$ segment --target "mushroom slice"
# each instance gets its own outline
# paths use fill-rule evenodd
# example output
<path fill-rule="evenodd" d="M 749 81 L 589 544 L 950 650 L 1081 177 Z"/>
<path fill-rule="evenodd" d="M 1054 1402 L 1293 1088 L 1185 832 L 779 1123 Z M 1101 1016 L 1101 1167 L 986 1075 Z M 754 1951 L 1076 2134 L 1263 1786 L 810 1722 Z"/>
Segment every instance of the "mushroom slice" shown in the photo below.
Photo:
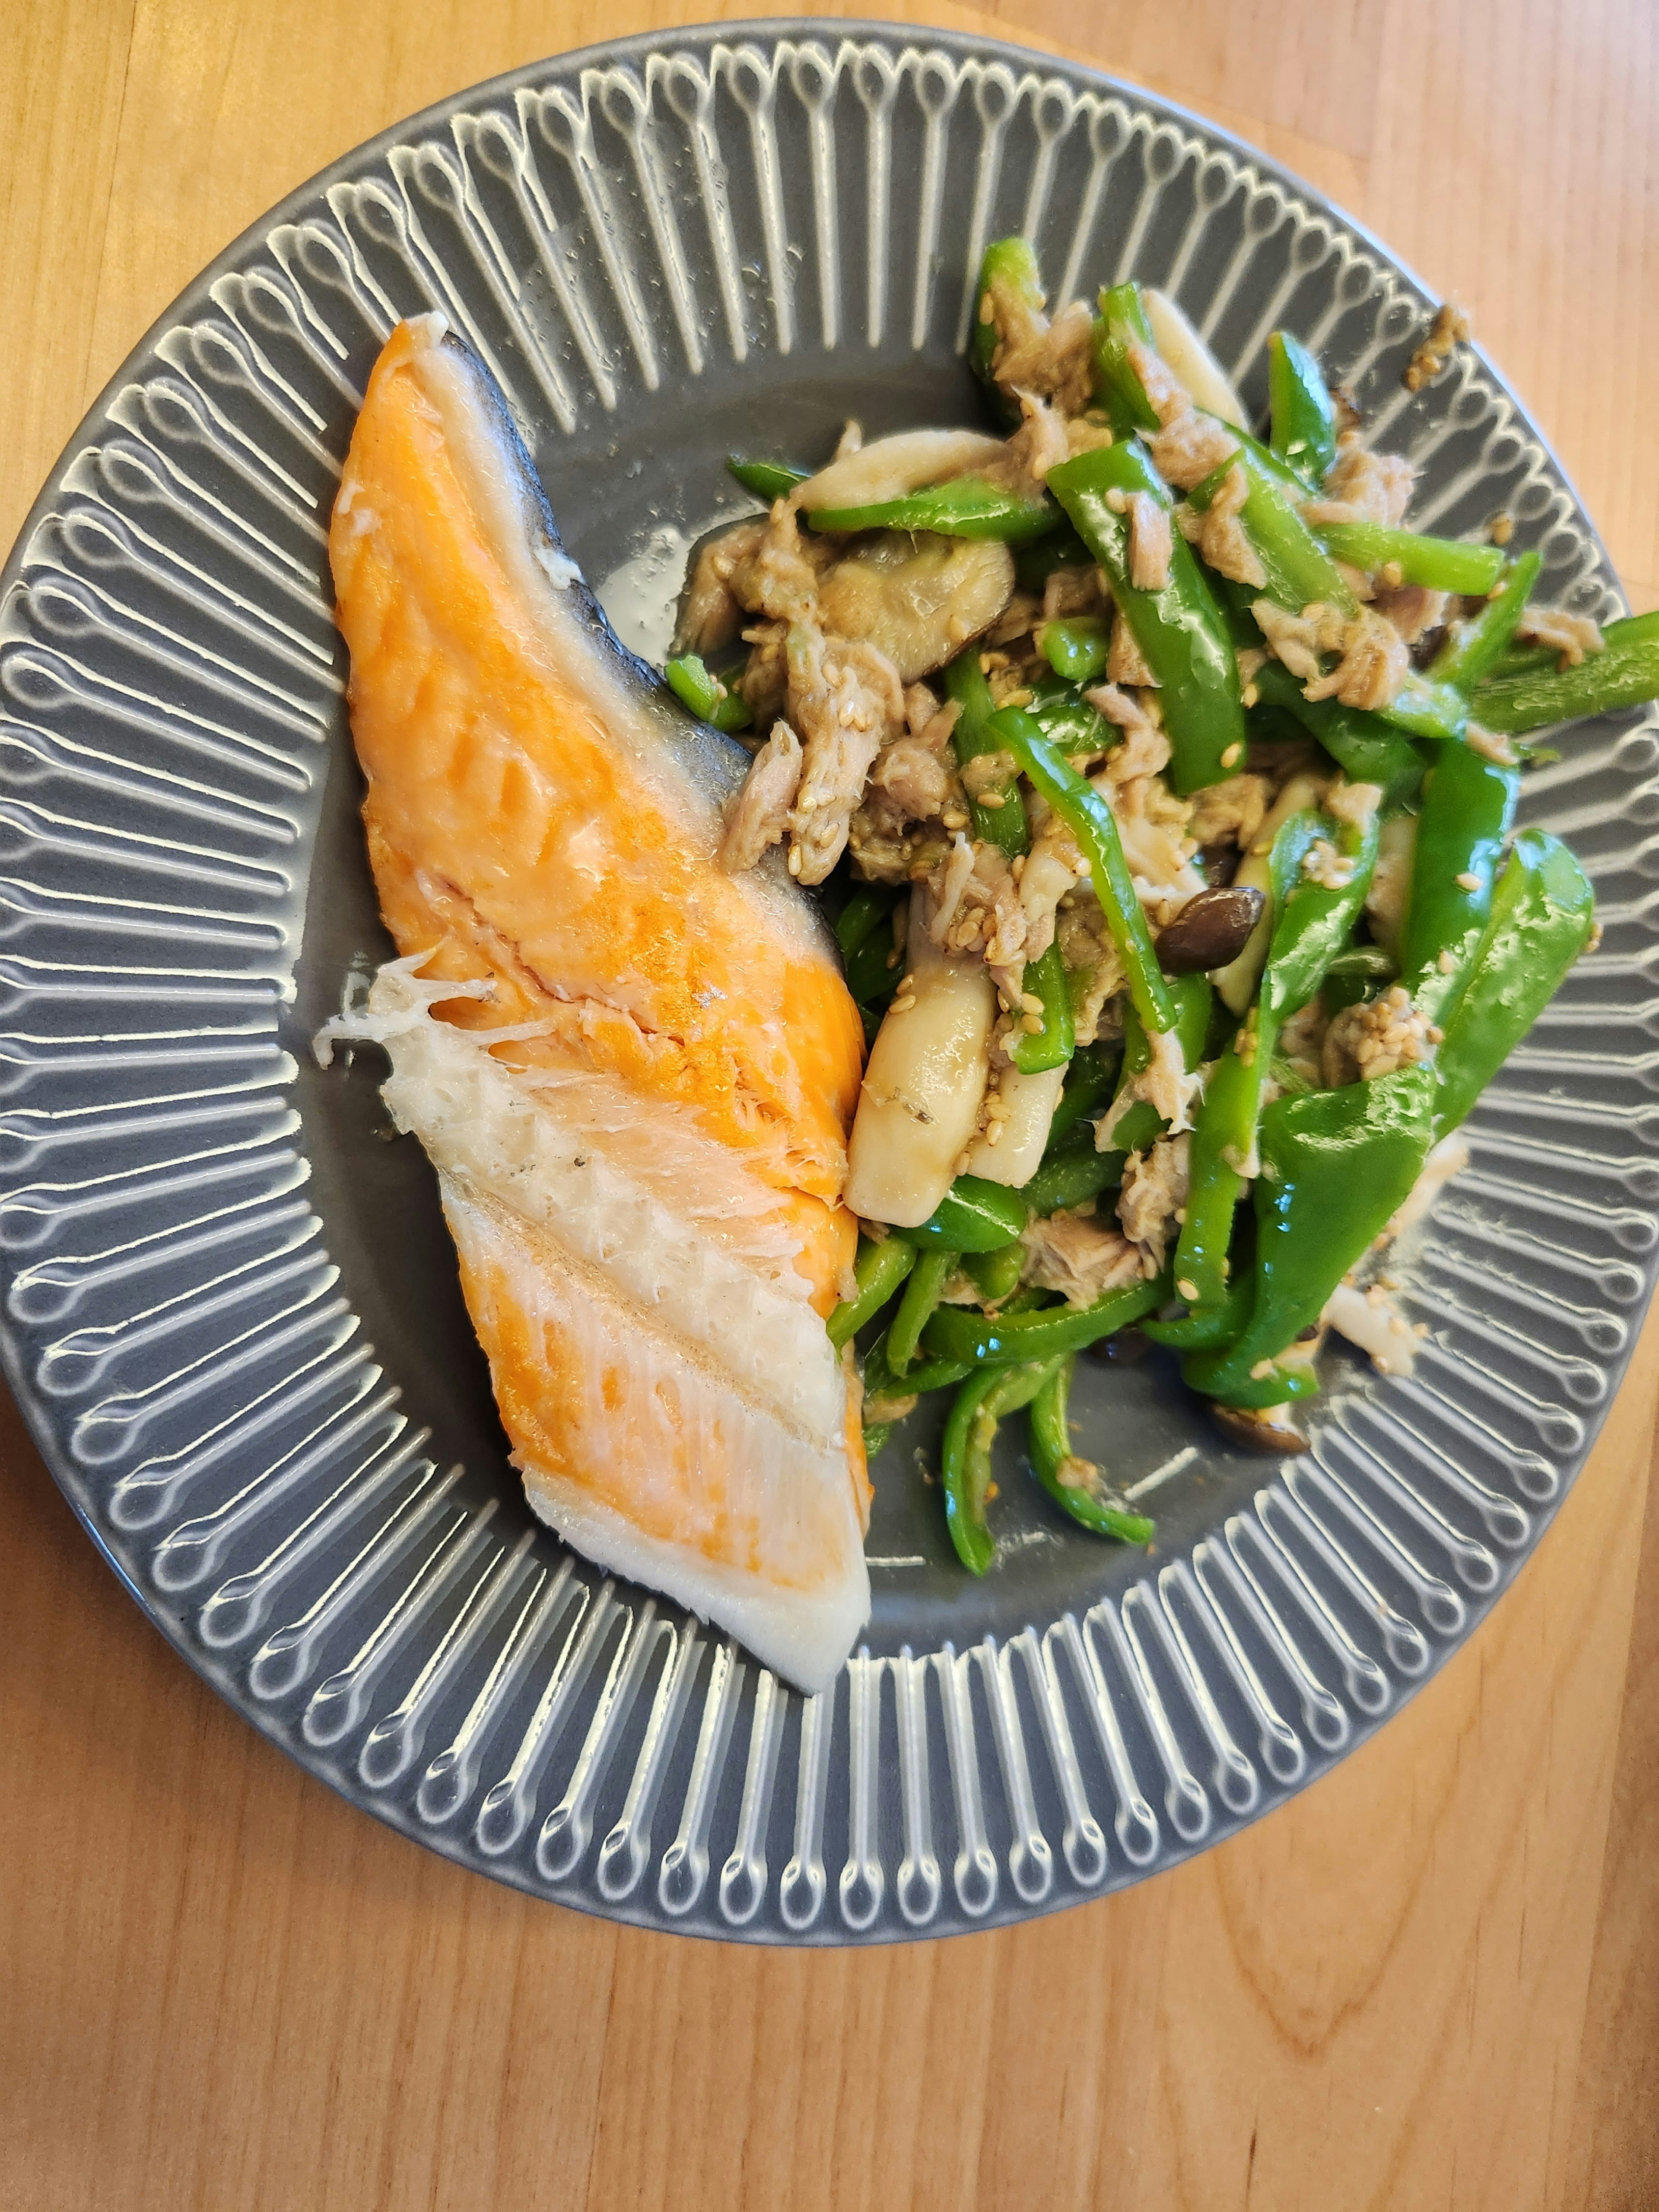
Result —
<path fill-rule="evenodd" d="M 793 502 L 810 516 L 815 510 L 859 507 L 881 503 L 945 482 L 969 471 L 984 467 L 1005 456 L 1005 441 L 984 433 L 969 430 L 917 429 L 893 434 L 836 459 L 795 489 Z"/>
<path fill-rule="evenodd" d="M 819 599 L 823 628 L 830 635 L 870 641 L 888 657 L 907 686 L 943 665 L 995 622 L 1013 594 L 1014 562 L 1007 546 L 996 540 L 954 539 L 927 532 L 880 532 L 863 538 L 820 580 Z"/>
<path fill-rule="evenodd" d="M 1143 288 L 1142 298 L 1157 350 L 1196 405 L 1242 429 L 1248 428 L 1248 419 L 1236 388 L 1207 344 L 1177 303 L 1154 288 Z"/>
<path fill-rule="evenodd" d="M 1290 1420 L 1288 1405 L 1254 1412 L 1214 1402 L 1209 1407 L 1213 1419 L 1229 1439 L 1243 1449 L 1266 1455 L 1282 1456 L 1302 1454 L 1310 1448 L 1309 1440 Z"/>

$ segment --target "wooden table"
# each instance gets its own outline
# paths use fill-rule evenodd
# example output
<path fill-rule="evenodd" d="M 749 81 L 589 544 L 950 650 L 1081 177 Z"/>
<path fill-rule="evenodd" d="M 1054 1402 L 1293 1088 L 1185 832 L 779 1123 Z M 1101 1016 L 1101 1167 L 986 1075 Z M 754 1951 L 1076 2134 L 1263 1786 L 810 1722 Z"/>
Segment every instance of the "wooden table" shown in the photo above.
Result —
<path fill-rule="evenodd" d="M 80 1534 L 7 1403 L 1 1407 L 0 2202 L 21 2212 L 525 2207 L 1133 2207 L 1136 2212 L 1425 2212 L 1659 2206 L 1659 1514 L 1643 1529 L 1659 1360 L 1656 1326 L 1559 1521 L 1492 1621 L 1379 1737 L 1317 1788 L 1228 1845 L 1134 1892 L 1014 1931 L 857 1954 L 790 1955 L 629 1933 L 526 1899 L 456 1869 L 349 1808 L 240 1723 L 163 1647 Z M 939 3 L 883 12 L 1054 41 L 1173 94 L 1263 144 L 1372 226 L 1439 289 L 1457 291 L 1576 476 L 1639 606 L 1659 601 L 1659 10 L 1628 0 L 1008 0 L 994 22 Z M 696 0 L 3 0 L 0 76 L 6 107 L 0 544 L 98 388 L 151 319 L 223 241 L 337 153 L 431 99 L 522 60 L 639 27 L 745 12 Z"/>

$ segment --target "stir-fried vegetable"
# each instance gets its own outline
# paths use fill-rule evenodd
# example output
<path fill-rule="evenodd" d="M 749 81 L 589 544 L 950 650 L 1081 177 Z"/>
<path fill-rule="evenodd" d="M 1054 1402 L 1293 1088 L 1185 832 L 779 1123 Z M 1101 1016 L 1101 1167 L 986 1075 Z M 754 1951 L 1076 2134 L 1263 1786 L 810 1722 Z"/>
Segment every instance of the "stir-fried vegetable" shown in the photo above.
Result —
<path fill-rule="evenodd" d="M 1310 488 L 1322 485 L 1334 460 L 1337 448 L 1335 410 L 1315 357 L 1292 334 L 1281 331 L 1270 337 L 1268 351 L 1272 449 Z"/>

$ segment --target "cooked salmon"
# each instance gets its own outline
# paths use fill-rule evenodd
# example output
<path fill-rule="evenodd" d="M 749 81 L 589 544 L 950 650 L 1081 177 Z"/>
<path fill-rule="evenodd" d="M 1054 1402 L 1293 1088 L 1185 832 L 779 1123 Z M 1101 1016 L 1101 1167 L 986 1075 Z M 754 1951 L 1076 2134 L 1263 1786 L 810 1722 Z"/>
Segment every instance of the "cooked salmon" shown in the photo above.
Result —
<path fill-rule="evenodd" d="M 687 717 L 617 642 L 560 543 L 544 496 L 499 394 L 472 353 L 430 314 L 394 330 L 373 373 L 334 507 L 329 542 L 340 626 L 350 652 L 349 719 L 368 790 L 362 813 L 382 911 L 399 954 L 337 1031 L 378 1037 L 392 1062 L 386 1096 L 398 1125 L 417 1134 L 436 1168 L 470 1313 L 489 1361 L 498 1407 L 532 1508 L 586 1556 L 663 1591 L 743 1639 L 762 1661 L 808 1691 L 830 1680 L 868 1616 L 866 1479 L 854 1387 L 823 1326 L 848 1277 L 857 1229 L 841 1202 L 863 1032 L 819 915 L 779 866 L 732 877 L 718 865 L 725 817 L 749 763 L 740 745 Z"/>

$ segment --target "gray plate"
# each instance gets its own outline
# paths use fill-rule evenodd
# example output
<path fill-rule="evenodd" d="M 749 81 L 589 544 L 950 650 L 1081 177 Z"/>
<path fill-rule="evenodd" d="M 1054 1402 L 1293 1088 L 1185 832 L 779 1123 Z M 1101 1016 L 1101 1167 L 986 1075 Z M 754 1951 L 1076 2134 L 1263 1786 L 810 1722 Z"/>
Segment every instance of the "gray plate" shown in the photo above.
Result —
<path fill-rule="evenodd" d="M 1507 507 L 1545 557 L 1544 596 L 1601 616 L 1622 608 L 1615 578 L 1560 471 L 1490 367 L 1471 355 L 1415 401 L 1400 386 L 1425 295 L 1374 242 L 1267 161 L 1188 116 L 1077 67 L 957 37 L 806 21 L 695 32 L 535 67 L 441 106 L 341 161 L 228 249 L 155 327 L 78 432 L 9 561 L 0 641 L 4 848 L 0 1207 L 7 1371 L 58 1478 L 99 1545 L 176 1647 L 253 1723 L 354 1801 L 450 1856 L 533 1892 L 634 1922 L 758 1940 L 830 1944 L 996 1924 L 1129 1883 L 1236 1830 L 1362 1741 L 1473 1630 L 1547 1525 L 1613 1392 L 1647 1296 L 1659 1174 L 1654 1090 L 1655 717 L 1608 717 L 1528 781 L 1524 815 L 1569 834 L 1595 875 L 1607 932 L 1474 1116 L 1474 1156 L 1411 1266 L 1405 1304 L 1430 1329 L 1415 1378 L 1381 1382 L 1336 1352 L 1309 1457 L 1274 1470 L 1222 1449 L 1161 1356 L 1083 1370 L 1082 1437 L 1160 1520 L 1151 1559 L 1094 1543 L 1060 1521 L 1009 1453 L 995 1509 L 1004 1557 L 982 1585 L 956 1569 L 923 1466 L 932 1437 L 903 1431 L 878 1466 L 870 1637 L 831 1692 L 805 1704 L 723 1638 L 568 1555 L 530 1519 L 507 1458 L 427 1167 L 413 1141 L 388 1142 L 373 1053 L 323 1075 L 307 1049 L 347 975 L 386 951 L 364 860 L 323 544 L 339 462 L 375 349 L 398 315 L 440 306 L 486 356 L 521 419 L 568 538 L 630 643 L 653 648 L 688 541 L 744 505 L 720 466 L 727 447 L 816 456 L 849 411 L 870 428 L 975 416 L 960 355 L 982 241 L 1012 228 L 1034 236 L 1058 300 L 1133 272 L 1176 294 L 1259 404 L 1270 328 L 1299 330 L 1424 471 L 1417 517 L 1455 534 Z"/>

